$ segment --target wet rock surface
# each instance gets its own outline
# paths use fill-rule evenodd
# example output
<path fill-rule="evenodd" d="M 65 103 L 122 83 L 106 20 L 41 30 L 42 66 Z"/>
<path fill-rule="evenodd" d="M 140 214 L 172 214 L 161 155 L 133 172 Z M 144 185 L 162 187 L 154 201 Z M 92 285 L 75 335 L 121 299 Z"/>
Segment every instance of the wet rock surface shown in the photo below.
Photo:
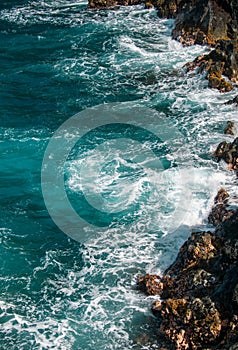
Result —
<path fill-rule="evenodd" d="M 213 154 L 214 159 L 218 162 L 222 161 L 221 160 L 225 161 L 228 165 L 228 170 L 234 170 L 238 176 L 238 137 L 236 137 L 233 142 L 222 141 L 217 147 L 214 153 Z"/>
<path fill-rule="evenodd" d="M 185 68 L 189 71 L 197 69 L 198 73 L 206 72 L 206 77 L 209 82 L 209 87 L 216 88 L 222 92 L 227 92 L 233 90 L 234 83 L 236 84 L 238 80 L 238 57 L 237 50 L 232 41 L 220 40 L 216 45 L 215 49 L 208 54 L 197 57 L 194 61 L 186 64 Z M 229 78 L 229 82 L 225 77 Z"/>
<path fill-rule="evenodd" d="M 158 336 L 158 344 L 167 349 L 208 349 L 235 349 L 238 342 L 238 210 L 231 213 L 230 217 L 221 223 L 214 232 L 194 232 L 181 248 L 176 260 L 165 272 L 163 276 L 149 275 L 140 278 L 138 282 L 138 288 L 149 295 L 158 295 L 161 299 L 155 302 L 152 307 L 152 311 L 159 321 Z M 222 188 L 215 199 L 216 203 L 227 203 L 229 194 Z"/>
<path fill-rule="evenodd" d="M 229 196 L 228 192 L 224 189 L 223 188 L 218 191 L 218 193 L 216 197 L 215 196 L 214 205 L 208 217 L 208 222 L 215 226 L 219 225 L 220 224 L 232 216 L 234 211 L 229 207 Z"/>
<path fill-rule="evenodd" d="M 186 65 L 186 70 L 193 70 L 197 68 L 199 72 L 205 72 L 209 83 L 209 87 L 217 89 L 222 92 L 227 92 L 233 89 L 234 85 L 238 83 L 238 50 L 237 39 L 238 17 L 238 4 L 237 0 L 153 0 L 149 1 L 143 0 L 89 0 L 89 8 L 94 9 L 114 8 L 121 5 L 126 6 L 131 5 L 144 4 L 146 8 L 156 8 L 160 17 L 165 18 L 175 18 L 175 25 L 172 33 L 172 37 L 187 46 L 197 44 L 203 45 L 206 44 L 216 47 L 209 54 L 201 56 L 192 62 Z"/>
<path fill-rule="evenodd" d="M 206 76 L 209 82 L 209 87 L 218 89 L 222 92 L 227 92 L 233 89 L 233 84 L 238 82 L 238 59 L 237 34 L 238 2 L 235 0 L 178 0 L 157 0 L 156 5 L 158 9 L 158 14 L 162 17 L 175 18 L 175 26 L 172 32 L 172 37 L 180 42 L 185 46 L 197 44 L 203 45 L 208 44 L 216 48 L 207 55 L 200 56 L 192 62 L 186 65 L 187 70 L 193 70 L 197 68 L 199 72 L 206 72 Z"/>
<path fill-rule="evenodd" d="M 179 41 L 184 45 L 192 45 L 197 44 L 201 45 L 208 44 L 216 48 L 208 54 L 199 57 L 185 66 L 187 70 L 198 70 L 198 72 L 205 72 L 208 80 L 209 87 L 217 89 L 222 92 L 227 92 L 233 89 L 234 85 L 238 83 L 238 46 L 237 42 L 238 16 L 238 4 L 237 0 L 159 0 L 152 0 L 148 2 L 145 0 L 89 0 L 89 8 L 94 9 L 114 8 L 121 5 L 126 6 L 130 5 L 145 4 L 145 8 L 156 8 L 160 17 L 165 18 L 175 18 L 175 25 L 172 34 L 173 38 Z"/>
<path fill-rule="evenodd" d="M 224 130 L 224 134 L 234 135 L 235 133 L 235 126 L 234 122 L 230 121 L 227 121 L 227 124 Z"/>
<path fill-rule="evenodd" d="M 148 295 L 157 295 L 159 300 L 153 303 L 151 311 L 158 320 L 158 344 L 161 349 L 174 350 L 236 350 L 238 345 L 238 209 L 229 206 L 230 194 L 222 187 L 214 198 L 214 204 L 208 217 L 208 222 L 214 226 L 216 230 L 192 233 L 188 240 L 182 246 L 175 261 L 165 272 L 162 276 L 146 274 L 138 279 L 138 289 Z M 238 148 L 238 137 L 231 143 L 224 141 L 219 144 L 213 155 L 216 161 L 224 160 L 231 165 L 230 169 L 238 170 L 234 165 Z M 224 130 L 225 134 L 233 134 L 235 126 L 233 121 L 228 121 Z"/>
<path fill-rule="evenodd" d="M 141 0 L 89 0 L 88 7 L 92 9 L 100 9 L 111 8 L 115 8 L 118 6 L 126 6 L 137 5 L 145 2 Z"/>
<path fill-rule="evenodd" d="M 177 11 L 177 15 L 175 21 L 175 28 L 173 31 L 173 37 L 179 40 L 186 45 L 197 44 L 214 44 L 221 39 L 232 39 L 234 35 L 232 28 L 232 12 L 230 6 L 225 6 L 224 2 L 220 1 L 193 0 L 191 1 L 185 1 L 185 4 L 181 3 Z"/>
<path fill-rule="evenodd" d="M 173 32 L 173 37 L 186 45 L 201 44 L 210 44 L 214 45 L 218 40 L 236 40 L 237 35 L 236 31 L 237 25 L 238 6 L 236 0 L 169 0 L 155 0 L 156 7 L 158 8 L 158 13 L 160 17 L 175 18 L 175 26 Z"/>

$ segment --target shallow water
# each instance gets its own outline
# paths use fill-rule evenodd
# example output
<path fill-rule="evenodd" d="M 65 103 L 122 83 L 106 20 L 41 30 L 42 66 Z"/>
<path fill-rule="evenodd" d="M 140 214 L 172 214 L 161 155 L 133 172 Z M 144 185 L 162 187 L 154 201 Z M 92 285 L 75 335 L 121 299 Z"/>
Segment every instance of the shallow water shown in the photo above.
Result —
<path fill-rule="evenodd" d="M 102 349 L 155 349 L 157 324 L 150 312 L 151 298 L 146 298 L 135 289 L 137 277 L 147 272 L 160 273 L 173 261 L 179 248 L 192 229 L 204 227 L 213 197 L 221 186 L 231 187 L 235 180 L 234 173 L 226 171 L 225 163 L 217 164 L 208 156 L 221 140 L 233 138 L 222 135 L 226 120 L 238 120 L 235 106 L 226 106 L 222 103 L 236 95 L 238 91 L 222 94 L 209 88 L 202 76 L 183 73 L 183 64 L 207 50 L 198 46 L 184 48 L 170 38 L 173 21 L 159 19 L 154 10 L 146 10 L 139 6 L 110 11 L 88 11 L 84 1 L 58 1 L 5 1 L 0 4 L 1 56 L 0 75 L 1 117 L 0 138 L 1 152 L 1 255 L 0 349 Z M 156 109 L 160 117 L 180 133 L 164 143 L 166 159 L 177 166 L 170 166 L 160 172 L 159 182 L 147 176 L 141 165 L 135 166 L 128 160 L 132 156 L 134 144 L 125 144 L 125 154 L 119 153 L 112 159 L 110 151 L 101 154 L 102 167 L 96 182 L 84 181 L 92 192 L 99 190 L 110 210 L 118 210 L 136 201 L 140 202 L 136 220 L 112 226 L 84 244 L 72 240 L 55 225 L 45 206 L 41 189 L 41 165 L 47 145 L 55 130 L 73 115 L 97 104 L 126 102 L 128 110 L 137 106 Z M 84 159 L 71 157 L 66 164 L 66 186 L 71 193 L 77 193 L 79 184 L 78 168 Z M 87 163 L 94 174 L 98 168 L 97 158 L 91 157 Z"/>

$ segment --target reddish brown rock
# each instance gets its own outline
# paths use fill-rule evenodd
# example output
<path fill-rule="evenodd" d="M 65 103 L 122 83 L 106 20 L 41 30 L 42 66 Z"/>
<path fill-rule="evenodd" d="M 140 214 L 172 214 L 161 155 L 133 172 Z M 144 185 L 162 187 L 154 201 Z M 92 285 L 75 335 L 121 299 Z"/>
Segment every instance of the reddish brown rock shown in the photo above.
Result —
<path fill-rule="evenodd" d="M 225 141 L 221 142 L 217 147 L 215 151 L 212 155 L 215 159 L 218 162 L 223 159 L 228 165 L 228 170 L 234 170 L 237 174 L 238 176 L 238 138 L 237 136 L 232 143 L 229 143 Z"/>
<path fill-rule="evenodd" d="M 208 44 L 217 47 L 210 54 L 199 57 L 193 62 L 187 65 L 188 70 L 199 68 L 199 70 L 207 73 L 206 76 L 209 82 L 209 87 L 218 89 L 222 92 L 227 92 L 233 90 L 233 83 L 238 83 L 238 63 L 237 32 L 238 4 L 236 0 L 179 0 L 157 0 L 155 2 L 160 17 L 175 18 L 175 25 L 172 34 L 173 38 L 179 41 L 185 46 L 197 44 L 203 45 Z"/>
<path fill-rule="evenodd" d="M 152 311 L 159 321 L 158 343 L 170 349 L 179 350 L 219 350 L 232 349 L 238 341 L 238 211 L 219 226 L 215 232 L 194 232 L 181 248 L 175 262 L 167 269 L 162 277 L 147 275 L 139 281 L 145 285 L 144 290 L 151 295 L 155 294 L 160 296 L 161 300 L 154 303 L 152 307 Z M 215 199 L 215 204 L 226 204 L 229 197 L 228 193 L 222 188 Z"/>
<path fill-rule="evenodd" d="M 148 295 L 152 295 L 161 294 L 163 289 L 163 284 L 161 281 L 161 280 L 160 276 L 156 275 L 152 275 L 146 274 L 146 275 L 139 278 L 137 285 L 139 290 L 140 290 L 146 294 Z"/>
<path fill-rule="evenodd" d="M 181 42 L 185 45 L 202 44 L 214 44 L 219 40 L 236 40 L 237 34 L 236 30 L 237 26 L 237 16 L 238 12 L 236 0 L 159 0 L 155 0 L 154 2 L 158 10 L 159 17 L 175 18 L 175 26 L 173 32 L 173 37 Z"/>
<path fill-rule="evenodd" d="M 139 0 L 89 0 L 88 6 L 92 9 L 101 9 L 110 8 L 114 8 L 118 6 L 124 6 L 137 5 L 142 3 L 145 1 Z"/>
<path fill-rule="evenodd" d="M 212 50 L 209 54 L 200 56 L 196 58 L 193 62 L 187 63 L 184 67 L 189 71 L 197 69 L 199 73 L 206 72 L 206 77 L 209 82 L 209 87 L 218 89 L 222 92 L 226 92 L 233 89 L 233 83 L 238 83 L 238 58 L 237 47 L 230 41 L 225 41 L 223 40 L 218 42 L 214 50 Z M 224 78 L 225 75 L 230 81 Z"/>
<path fill-rule="evenodd" d="M 229 196 L 228 192 L 224 189 L 223 188 L 218 191 L 218 192 L 214 200 L 214 205 L 208 217 L 208 222 L 216 226 L 220 224 L 232 216 L 234 212 L 234 210 L 230 209 L 229 206 Z"/>

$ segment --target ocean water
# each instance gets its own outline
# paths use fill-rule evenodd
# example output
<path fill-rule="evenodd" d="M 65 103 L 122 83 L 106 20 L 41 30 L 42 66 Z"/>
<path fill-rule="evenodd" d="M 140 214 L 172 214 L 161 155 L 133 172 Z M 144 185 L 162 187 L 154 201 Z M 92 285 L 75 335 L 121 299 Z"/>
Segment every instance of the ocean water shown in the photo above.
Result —
<path fill-rule="evenodd" d="M 223 186 L 232 190 L 236 175 L 226 170 L 226 164 L 216 164 L 209 155 L 220 141 L 233 139 L 222 134 L 227 120 L 237 121 L 237 108 L 232 105 L 227 106 L 223 103 L 236 95 L 238 91 L 222 94 L 209 88 L 203 76 L 184 72 L 183 64 L 206 52 L 206 48 L 197 46 L 185 48 L 170 38 L 173 20 L 160 20 L 153 9 L 147 10 L 140 6 L 108 11 L 89 11 L 85 1 L 54 0 L 42 1 L 8 0 L 0 3 L 0 44 L 1 55 L 0 74 L 0 121 L 1 172 L 0 275 L 1 280 L 0 313 L 0 349 L 48 349 L 103 350 L 156 349 L 157 322 L 149 310 L 153 298 L 147 298 L 136 290 L 137 277 L 146 273 L 161 273 L 175 258 L 179 248 L 191 231 L 208 227 L 206 218 L 217 190 Z M 148 175 L 142 166 L 142 160 L 136 165 L 134 161 L 136 145 L 127 141 L 120 144 L 121 151 L 112 155 L 113 143 L 101 151 L 100 158 L 81 152 L 72 152 L 65 165 L 65 185 L 76 207 L 80 201 L 77 196 L 82 179 L 91 193 L 99 193 L 104 200 L 104 210 L 118 211 L 128 207 L 129 222 L 116 222 L 102 230 L 95 222 L 97 234 L 82 242 L 74 240 L 60 230 L 49 214 L 42 194 L 41 173 L 43 159 L 49 141 L 59 127 L 73 116 L 97 105 L 123 107 L 129 114 L 137 108 L 155 109 L 161 122 L 155 131 L 166 135 L 167 127 L 175 132 L 165 138 L 161 145 L 164 158 L 168 165 L 161 168 L 156 179 Z M 89 157 L 83 173 L 79 176 L 79 166 Z M 129 210 L 134 202 L 140 202 L 136 212 Z M 106 134 L 99 130 L 99 144 Z M 145 128 L 149 127 L 146 117 L 142 122 Z"/>

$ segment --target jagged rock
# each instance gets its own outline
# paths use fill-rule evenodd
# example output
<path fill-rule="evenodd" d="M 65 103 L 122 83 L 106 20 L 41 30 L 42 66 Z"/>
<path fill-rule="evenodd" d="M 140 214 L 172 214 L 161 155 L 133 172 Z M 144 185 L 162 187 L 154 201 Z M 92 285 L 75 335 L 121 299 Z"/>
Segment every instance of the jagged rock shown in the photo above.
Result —
<path fill-rule="evenodd" d="M 225 154 L 229 151 L 231 145 L 232 144 L 225 141 L 222 141 L 217 147 L 215 151 L 212 155 L 218 163 L 221 159 L 223 159 Z"/>
<path fill-rule="evenodd" d="M 195 349 L 203 349 L 210 344 L 217 338 L 219 337 L 222 327 L 221 323 L 221 318 L 219 313 L 211 299 L 207 297 L 203 299 L 196 298 L 186 299 L 167 299 L 158 306 L 158 301 L 152 308 L 156 315 L 159 311 L 161 317 L 164 321 L 160 326 L 158 335 L 167 337 L 171 340 L 176 350 Z"/>
<path fill-rule="evenodd" d="M 175 16 L 175 27 L 173 31 L 173 37 L 186 45 L 201 44 L 214 44 L 221 39 L 231 40 L 236 39 L 237 17 L 238 12 L 237 5 L 235 0 L 226 1 L 216 0 L 173 0 L 163 1 L 158 1 L 159 15 L 168 17 Z M 167 9 L 173 6 L 173 12 Z"/>
<path fill-rule="evenodd" d="M 218 162 L 223 159 L 228 165 L 228 169 L 231 170 L 235 170 L 238 176 L 238 137 L 231 143 L 229 143 L 225 141 L 221 142 L 217 147 L 217 148 L 214 153 L 213 156 L 217 162 Z"/>
<path fill-rule="evenodd" d="M 234 122 L 230 121 L 227 121 L 227 124 L 224 130 L 224 134 L 234 135 L 235 133 L 235 126 Z"/>
<path fill-rule="evenodd" d="M 89 0 L 88 7 L 92 9 L 98 9 L 113 8 L 118 6 L 122 6 L 137 5 L 142 3 L 145 1 L 139 0 Z"/>
<path fill-rule="evenodd" d="M 238 60 L 237 37 L 238 4 L 236 0 L 168 0 L 155 0 L 155 5 L 158 9 L 159 17 L 175 18 L 175 26 L 172 32 L 173 38 L 179 41 L 185 46 L 197 44 L 203 45 L 208 44 L 216 47 L 210 54 L 201 56 L 191 63 L 185 66 L 190 70 L 199 67 L 200 72 L 205 71 L 209 83 L 209 87 L 218 89 L 222 92 L 227 92 L 233 89 L 232 83 L 238 83 Z M 224 76 L 231 80 L 225 79 Z"/>
<path fill-rule="evenodd" d="M 227 41 L 221 40 L 217 44 L 214 50 L 212 50 L 209 54 L 200 56 L 198 57 L 192 62 L 187 63 L 184 67 L 190 71 L 198 69 L 198 72 L 206 72 L 206 77 L 209 82 L 209 87 L 216 88 L 222 92 L 232 91 L 233 87 L 232 82 L 238 83 L 238 60 L 237 49 L 231 41 Z M 229 77 L 230 81 L 227 81 L 223 76 Z"/>
<path fill-rule="evenodd" d="M 214 205 L 208 217 L 208 222 L 216 226 L 220 224 L 232 216 L 234 212 L 233 210 L 229 208 L 229 196 L 228 192 L 224 189 L 223 188 L 218 191 L 218 192 L 214 200 Z"/>
<path fill-rule="evenodd" d="M 236 0 L 154 0 L 154 3 L 158 10 L 159 17 L 175 18 L 175 27 L 173 31 L 173 37 L 186 45 L 197 44 L 215 44 L 218 40 L 223 39 L 231 40 L 236 39 L 237 31 L 236 33 L 237 28 L 238 6 Z"/>
<path fill-rule="evenodd" d="M 228 191 L 223 188 L 221 188 L 218 192 L 215 198 L 214 199 L 214 204 L 228 204 L 229 198 L 230 197 Z"/>
<path fill-rule="evenodd" d="M 161 294 L 161 293 L 163 289 L 163 284 L 162 284 L 160 276 L 156 275 L 152 275 L 146 274 L 146 275 L 139 278 L 137 285 L 138 289 L 148 295 L 152 295 Z"/>
<path fill-rule="evenodd" d="M 152 311 L 158 319 L 159 325 L 158 344 L 170 344 L 169 348 L 177 350 L 215 350 L 234 349 L 238 342 L 238 210 L 232 216 L 222 223 L 215 232 L 194 232 L 181 248 L 176 260 L 165 272 L 164 276 L 148 275 L 141 279 L 145 286 L 144 291 L 157 294 L 161 297 L 161 301 L 156 301 L 152 307 Z M 230 195 L 222 188 L 215 197 L 215 204 L 226 204 Z"/>
<path fill-rule="evenodd" d="M 176 14 L 177 10 L 178 2 L 177 0 L 155 0 L 154 3 L 155 7 L 157 8 L 159 17 L 164 18 L 174 18 Z"/>

